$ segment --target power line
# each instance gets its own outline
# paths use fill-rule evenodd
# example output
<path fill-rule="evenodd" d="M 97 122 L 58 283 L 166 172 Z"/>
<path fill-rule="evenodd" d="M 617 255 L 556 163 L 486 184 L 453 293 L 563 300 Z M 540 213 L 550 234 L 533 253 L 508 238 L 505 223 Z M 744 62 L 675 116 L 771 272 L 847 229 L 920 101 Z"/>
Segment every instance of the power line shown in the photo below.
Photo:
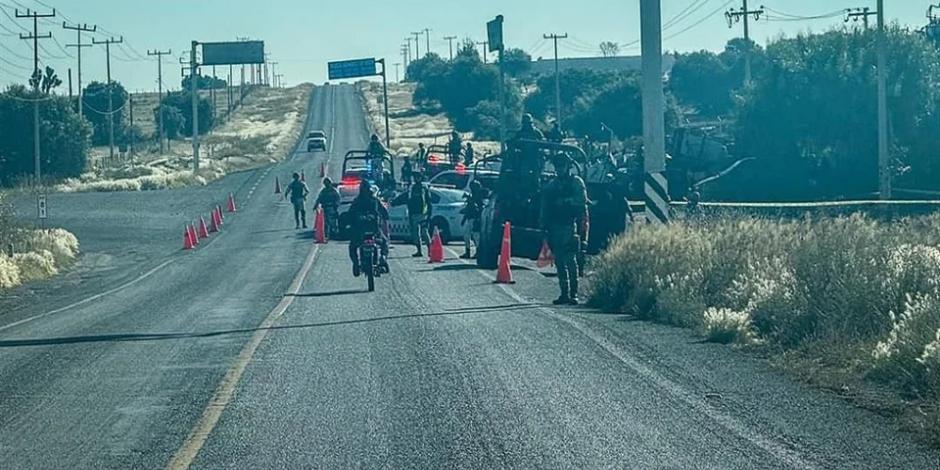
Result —
<path fill-rule="evenodd" d="M 82 42 L 82 32 L 97 32 L 97 26 L 90 27 L 86 24 L 80 25 L 81 24 L 69 25 L 64 21 L 62 25 L 63 29 L 76 31 L 77 41 L 75 44 L 67 44 L 66 47 L 74 47 L 77 51 L 77 70 L 79 103 L 78 110 L 80 119 L 83 115 L 83 100 L 82 77 L 82 63 L 81 59 L 82 53 L 82 48 L 91 47 L 94 45 Z"/>
<path fill-rule="evenodd" d="M 742 0 L 742 6 L 740 10 L 729 9 L 725 14 L 730 29 L 734 24 L 743 20 L 744 38 L 746 43 L 745 58 L 745 85 L 750 84 L 752 75 L 751 70 L 751 56 L 750 51 L 751 47 L 751 43 L 749 31 L 749 19 L 753 16 L 755 21 L 759 20 L 761 15 L 765 14 L 765 10 L 762 6 L 756 10 L 749 10 L 747 0 Z"/>
<path fill-rule="evenodd" d="M 710 19 L 717 15 L 723 10 L 734 2 L 736 0 L 729 0 L 700 19 L 692 24 L 681 30 L 664 37 L 663 40 L 669 40 L 679 36 L 703 24 Z M 640 43 L 637 41 L 629 45 Z"/>

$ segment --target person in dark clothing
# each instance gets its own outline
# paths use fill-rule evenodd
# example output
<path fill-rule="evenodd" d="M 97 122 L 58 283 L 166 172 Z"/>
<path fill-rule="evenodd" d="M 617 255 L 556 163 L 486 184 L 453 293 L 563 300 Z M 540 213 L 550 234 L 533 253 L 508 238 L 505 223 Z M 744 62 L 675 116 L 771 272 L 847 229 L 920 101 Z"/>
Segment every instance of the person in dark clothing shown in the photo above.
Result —
<path fill-rule="evenodd" d="M 409 185 L 411 184 L 414 171 L 414 164 L 410 156 L 405 156 L 403 160 L 401 170 L 402 178 L 402 182 Z"/>
<path fill-rule="evenodd" d="M 538 140 L 545 140 L 545 137 L 541 130 L 535 127 L 532 115 L 527 113 L 523 115 L 520 129 L 516 134 L 515 139 Z"/>
<path fill-rule="evenodd" d="M 309 193 L 307 185 L 302 181 L 299 173 L 293 173 L 292 177 L 292 181 L 287 187 L 285 193 L 285 199 L 289 198 L 294 208 L 295 226 L 296 229 L 302 228 L 307 228 L 305 205 L 305 200 Z"/>
<path fill-rule="evenodd" d="M 578 256 L 581 246 L 578 223 L 587 210 L 587 198 L 585 182 L 579 177 L 571 174 L 571 162 L 566 156 L 556 155 L 552 161 L 558 175 L 546 187 L 544 191 L 541 212 L 541 223 L 550 247 L 555 257 L 561 294 L 554 304 L 559 305 L 569 304 L 574 305 L 578 303 L 578 286 L 579 282 Z"/>
<path fill-rule="evenodd" d="M 461 160 L 461 156 L 463 145 L 461 137 L 459 133 L 455 129 L 451 134 L 451 140 L 449 141 L 448 148 L 451 163 L 455 165 Z"/>
<path fill-rule="evenodd" d="M 338 211 L 341 200 L 341 195 L 329 177 L 323 179 L 323 187 L 318 195 L 314 208 L 319 207 L 323 208 L 327 237 L 332 237 L 336 235 L 338 231 Z"/>
<path fill-rule="evenodd" d="M 474 164 L 475 156 L 475 152 L 471 142 L 467 142 L 464 154 L 464 165 L 469 167 Z"/>
<path fill-rule="evenodd" d="M 411 185 L 407 202 L 408 216 L 411 234 L 416 251 L 412 256 L 417 257 L 423 256 L 422 249 L 422 244 L 430 246 L 429 222 L 431 217 L 432 205 L 430 190 L 423 183 L 423 179 L 420 175 L 416 175 L 416 181 Z"/>
<path fill-rule="evenodd" d="M 479 181 L 475 180 L 470 183 L 470 192 L 466 197 L 466 205 L 461 211 L 463 216 L 462 223 L 465 227 L 464 235 L 465 251 L 461 258 L 466 259 L 471 259 L 471 243 L 479 248 L 483 206 L 488 195 L 486 190 Z"/>
<path fill-rule="evenodd" d="M 552 128 L 546 137 L 548 141 L 556 143 L 560 143 L 564 140 L 565 136 L 560 127 L 560 123 L 557 121 L 555 121 Z"/>
<path fill-rule="evenodd" d="M 358 196 L 352 201 L 348 214 L 350 225 L 349 257 L 353 265 L 353 274 L 357 277 L 361 274 L 358 249 L 362 244 L 365 235 L 369 233 L 374 234 L 377 240 L 381 238 L 381 224 L 383 211 L 387 215 L 387 211 L 376 196 L 370 183 L 366 180 L 362 180 Z"/>
<path fill-rule="evenodd" d="M 378 135 L 372 134 L 370 142 L 367 151 L 370 162 L 374 180 L 382 183 L 384 170 L 384 156 L 388 153 L 386 148 L 380 141 Z"/>

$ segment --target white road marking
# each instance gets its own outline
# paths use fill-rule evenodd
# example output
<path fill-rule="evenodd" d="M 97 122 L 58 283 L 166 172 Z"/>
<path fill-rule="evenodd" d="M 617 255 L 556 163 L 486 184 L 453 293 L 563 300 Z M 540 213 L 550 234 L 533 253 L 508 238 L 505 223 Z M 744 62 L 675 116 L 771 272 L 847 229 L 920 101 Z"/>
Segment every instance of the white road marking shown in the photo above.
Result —
<path fill-rule="evenodd" d="M 319 245 L 313 245 L 302 267 L 295 276 L 287 293 L 257 328 L 249 341 L 243 348 L 233 364 L 222 379 L 199 420 L 166 467 L 169 470 L 184 470 L 190 467 L 218 422 L 225 408 L 232 401 L 236 387 L 257 349 L 263 341 L 272 327 L 292 304 L 311 269 L 319 251 Z"/>
<path fill-rule="evenodd" d="M 677 400 L 713 421 L 740 438 L 763 450 L 778 460 L 790 466 L 805 469 L 817 469 L 816 465 L 806 460 L 795 451 L 752 428 L 733 416 L 710 407 L 698 396 L 649 367 L 636 360 L 621 348 L 586 325 L 567 315 L 563 315 L 545 306 L 539 306 L 534 309 L 545 315 L 566 324 L 585 336 L 630 369 Z M 508 284 L 496 284 L 507 296 L 520 303 L 530 303 Z M 497 278 L 488 271 L 477 270 L 479 274 L 485 278 L 495 282 Z M 471 264 L 470 261 L 459 258 L 458 254 L 450 248 L 446 248 L 460 263 Z"/>
<path fill-rule="evenodd" d="M 183 258 L 173 258 L 157 266 L 138 277 L 126 283 L 114 288 L 60 308 L 32 316 L 0 327 L 0 331 L 2 331 L 52 315 L 77 307 L 87 304 L 125 289 L 151 276 L 163 268 Z"/>

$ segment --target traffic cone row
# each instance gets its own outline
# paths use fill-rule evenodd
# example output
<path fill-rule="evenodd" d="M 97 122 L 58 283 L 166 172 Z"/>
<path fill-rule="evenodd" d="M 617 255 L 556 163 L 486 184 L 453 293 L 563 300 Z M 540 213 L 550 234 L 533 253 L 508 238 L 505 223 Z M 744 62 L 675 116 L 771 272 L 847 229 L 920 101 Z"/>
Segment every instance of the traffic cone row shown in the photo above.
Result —
<path fill-rule="evenodd" d="M 183 250 L 194 250 L 198 245 L 200 240 L 209 238 L 211 233 L 215 233 L 220 232 L 224 222 L 223 210 L 221 205 L 217 205 L 212 210 L 210 214 L 210 220 L 208 225 L 204 217 L 200 217 L 196 223 L 187 224 L 184 229 L 183 242 Z M 232 213 L 236 212 L 236 208 L 234 195 L 230 193 L 228 197 L 228 212 Z"/>

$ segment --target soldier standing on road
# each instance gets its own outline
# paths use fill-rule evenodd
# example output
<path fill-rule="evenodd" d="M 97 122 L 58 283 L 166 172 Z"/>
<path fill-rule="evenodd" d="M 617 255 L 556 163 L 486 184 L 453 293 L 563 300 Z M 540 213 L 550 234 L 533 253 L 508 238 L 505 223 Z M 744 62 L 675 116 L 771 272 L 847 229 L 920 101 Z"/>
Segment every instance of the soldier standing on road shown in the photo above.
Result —
<path fill-rule="evenodd" d="M 303 228 L 307 228 L 305 205 L 306 198 L 309 193 L 309 190 L 305 182 L 302 181 L 300 174 L 295 172 L 292 176 L 292 181 L 287 187 L 285 193 L 285 199 L 289 198 L 294 208 L 295 226 L 296 229 L 301 228 L 301 222 Z"/>
<path fill-rule="evenodd" d="M 448 146 L 450 157 L 451 163 L 455 165 L 460 162 L 463 145 L 462 140 L 459 133 L 454 129 L 451 134 L 451 139 Z"/>
<path fill-rule="evenodd" d="M 554 301 L 554 305 L 578 305 L 578 253 L 580 249 L 579 229 L 576 224 L 587 210 L 587 199 L 585 183 L 580 177 L 571 174 L 571 162 L 566 155 L 556 155 L 552 160 L 557 173 L 556 178 L 546 186 L 543 198 L 541 220 L 550 248 L 554 254 L 560 288 L 560 297 Z"/>
<path fill-rule="evenodd" d="M 377 135 L 373 134 L 369 145 L 367 151 L 371 164 L 375 180 L 381 183 L 383 179 L 384 160 L 387 150 L 380 141 Z"/>
<path fill-rule="evenodd" d="M 412 161 L 411 157 L 406 155 L 403 160 L 401 169 L 402 177 L 402 181 L 406 184 L 410 185 L 412 181 L 412 177 L 414 172 L 414 165 Z"/>
<path fill-rule="evenodd" d="M 470 183 L 470 193 L 465 196 L 466 204 L 462 211 L 463 217 L 462 224 L 465 228 L 464 235 L 465 253 L 460 257 L 463 259 L 471 259 L 471 241 L 479 250 L 480 237 L 482 226 L 482 213 L 485 200 L 488 196 L 487 191 L 477 179 Z"/>
<path fill-rule="evenodd" d="M 430 246 L 429 223 L 432 207 L 430 190 L 423 183 L 423 175 L 415 174 L 415 182 L 410 186 L 407 204 L 408 214 L 411 236 L 417 251 L 411 256 L 416 257 L 423 257 L 422 244 Z"/>

